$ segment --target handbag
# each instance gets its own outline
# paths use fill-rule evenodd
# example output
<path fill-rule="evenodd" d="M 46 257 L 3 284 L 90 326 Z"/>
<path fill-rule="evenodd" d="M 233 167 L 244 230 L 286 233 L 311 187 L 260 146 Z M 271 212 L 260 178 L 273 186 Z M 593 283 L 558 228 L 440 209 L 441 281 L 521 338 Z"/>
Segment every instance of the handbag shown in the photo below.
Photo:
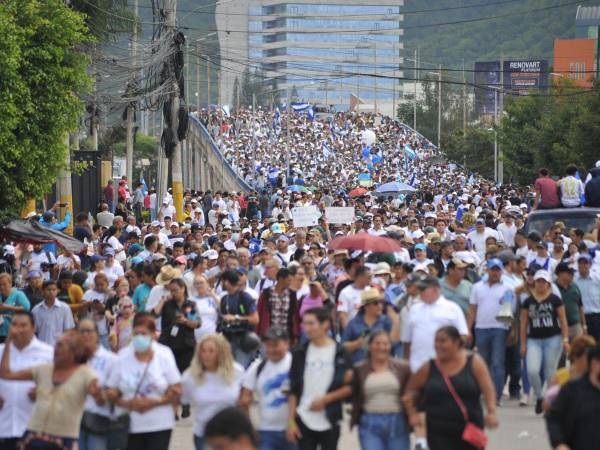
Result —
<path fill-rule="evenodd" d="M 466 425 L 463 431 L 462 438 L 463 440 L 478 449 L 484 449 L 488 442 L 488 438 L 484 430 L 469 420 L 467 409 L 460 397 L 458 395 L 449 377 L 439 366 L 436 361 L 435 363 L 446 384 L 449 391 L 464 417 Z"/>
<path fill-rule="evenodd" d="M 107 450 L 125 450 L 127 449 L 131 418 L 130 417 L 128 412 L 119 416 L 111 418 L 109 424 L 107 432 Z M 139 392 L 143 381 L 147 373 L 150 362 L 149 360 L 146 364 L 144 371 L 137 386 L 133 397 L 135 398 Z"/>
<path fill-rule="evenodd" d="M 87 411 L 85 411 L 82 417 L 81 426 L 84 430 L 90 433 L 100 435 L 105 435 L 109 430 L 110 418 L 99 414 Z"/>

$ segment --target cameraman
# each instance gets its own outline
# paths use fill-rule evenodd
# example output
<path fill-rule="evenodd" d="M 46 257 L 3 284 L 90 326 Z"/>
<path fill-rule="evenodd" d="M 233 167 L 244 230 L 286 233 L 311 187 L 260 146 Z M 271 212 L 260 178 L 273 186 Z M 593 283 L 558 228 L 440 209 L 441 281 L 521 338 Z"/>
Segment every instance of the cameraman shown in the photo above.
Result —
<path fill-rule="evenodd" d="M 254 299 L 246 292 L 240 282 L 240 276 L 236 271 L 230 270 L 226 270 L 221 275 L 221 280 L 223 288 L 226 293 L 222 298 L 220 305 L 220 312 L 221 314 L 218 329 L 224 335 L 231 345 L 235 360 L 245 368 L 247 368 L 251 362 L 254 355 L 253 352 L 248 352 L 243 349 L 244 345 L 244 341 L 257 325 L 259 320 Z"/>
<path fill-rule="evenodd" d="M 54 279 L 57 260 L 54 254 L 50 251 L 45 251 L 42 244 L 36 242 L 33 246 L 33 250 L 29 256 L 29 260 L 26 264 L 27 271 L 38 271 L 42 272 L 43 278 L 45 280 Z"/>

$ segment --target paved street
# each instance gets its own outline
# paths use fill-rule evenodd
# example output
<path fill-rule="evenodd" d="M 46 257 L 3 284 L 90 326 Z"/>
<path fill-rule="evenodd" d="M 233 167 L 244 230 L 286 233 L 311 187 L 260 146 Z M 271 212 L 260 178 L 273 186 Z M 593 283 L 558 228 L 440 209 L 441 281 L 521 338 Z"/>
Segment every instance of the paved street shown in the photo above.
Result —
<path fill-rule="evenodd" d="M 533 407 L 519 407 L 515 401 L 507 401 L 503 407 L 499 408 L 499 414 L 500 426 L 497 430 L 490 432 L 490 444 L 487 450 L 544 450 L 549 449 L 544 423 L 541 417 L 534 414 Z M 192 437 L 192 422 L 189 418 L 178 422 L 171 444 L 171 450 L 193 450 Z M 349 431 L 347 421 L 343 426 L 342 438 L 337 448 L 345 450 L 358 450 L 359 447 L 356 430 Z"/>

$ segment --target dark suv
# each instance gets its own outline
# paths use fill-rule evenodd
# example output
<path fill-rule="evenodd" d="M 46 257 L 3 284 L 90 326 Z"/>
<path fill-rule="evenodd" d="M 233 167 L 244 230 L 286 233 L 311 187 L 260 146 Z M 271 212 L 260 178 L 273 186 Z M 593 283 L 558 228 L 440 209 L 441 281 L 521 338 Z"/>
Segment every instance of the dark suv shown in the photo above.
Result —
<path fill-rule="evenodd" d="M 590 233 L 594 229 L 597 218 L 600 217 L 600 208 L 584 207 L 578 208 L 564 208 L 535 210 L 530 213 L 524 228 L 526 233 L 535 230 L 539 232 L 543 235 L 555 222 L 563 222 L 566 226 L 567 231 L 573 228 L 583 229 L 584 233 Z"/>

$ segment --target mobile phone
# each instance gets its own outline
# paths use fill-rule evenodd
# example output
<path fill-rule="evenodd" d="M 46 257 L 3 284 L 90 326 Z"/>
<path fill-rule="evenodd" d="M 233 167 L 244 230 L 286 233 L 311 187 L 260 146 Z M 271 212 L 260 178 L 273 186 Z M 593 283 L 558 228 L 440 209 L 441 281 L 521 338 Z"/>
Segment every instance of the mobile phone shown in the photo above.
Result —
<path fill-rule="evenodd" d="M 63 208 L 67 206 L 67 203 L 59 203 L 59 205 L 62 209 Z"/>

